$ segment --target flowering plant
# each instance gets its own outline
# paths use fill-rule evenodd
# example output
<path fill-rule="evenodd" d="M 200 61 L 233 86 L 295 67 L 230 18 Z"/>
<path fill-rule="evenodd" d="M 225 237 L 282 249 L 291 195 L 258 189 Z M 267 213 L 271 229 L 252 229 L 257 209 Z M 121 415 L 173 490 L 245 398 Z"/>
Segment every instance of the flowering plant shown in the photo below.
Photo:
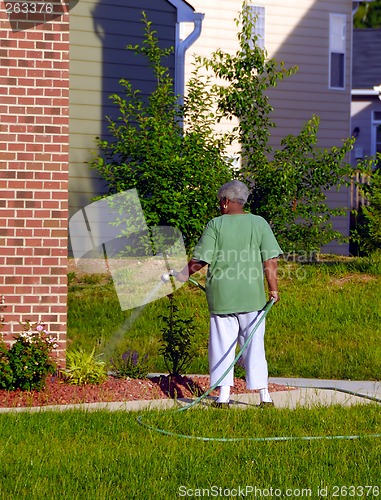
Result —
<path fill-rule="evenodd" d="M 110 360 L 112 369 L 116 377 L 120 378 L 124 378 L 141 379 L 146 378 L 148 371 L 148 355 L 142 356 L 141 355 L 139 359 L 139 354 L 136 350 L 132 351 L 128 350 L 128 351 L 122 354 L 121 357 L 114 358 Z"/>
<path fill-rule="evenodd" d="M 32 324 L 28 321 L 25 323 L 20 323 L 22 327 L 22 331 L 14 335 L 15 341 L 10 349 L 8 354 L 10 367 L 13 373 L 13 380 L 10 388 L 13 390 L 19 389 L 24 390 L 41 390 L 45 388 L 47 375 L 56 372 L 56 364 L 51 358 L 51 351 L 57 347 L 56 340 L 50 336 L 42 323 Z"/>

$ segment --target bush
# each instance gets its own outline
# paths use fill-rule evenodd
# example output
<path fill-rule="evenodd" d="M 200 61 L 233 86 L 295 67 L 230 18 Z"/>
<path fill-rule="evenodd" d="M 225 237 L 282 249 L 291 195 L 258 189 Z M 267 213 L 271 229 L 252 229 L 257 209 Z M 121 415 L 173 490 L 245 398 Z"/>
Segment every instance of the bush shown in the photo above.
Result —
<path fill-rule="evenodd" d="M 97 384 L 104 382 L 107 378 L 107 371 L 105 362 L 98 360 L 95 354 L 95 347 L 91 353 L 87 353 L 80 349 L 67 352 L 66 361 L 67 359 L 67 367 L 63 374 L 66 381 L 70 384 L 74 385 Z"/>
<path fill-rule="evenodd" d="M 161 348 L 159 352 L 164 355 L 164 361 L 170 375 L 176 376 L 186 372 L 186 370 L 196 355 L 197 351 L 194 341 L 195 328 L 192 319 L 188 318 L 184 319 L 179 317 L 179 310 L 174 301 L 174 297 L 171 293 L 168 297 L 169 301 L 168 310 L 168 314 L 161 316 L 165 323 L 162 333 Z"/>
<path fill-rule="evenodd" d="M 12 373 L 12 380 L 8 389 L 15 390 L 17 389 L 30 391 L 33 390 L 41 391 L 45 388 L 47 375 L 56 372 L 56 364 L 51 358 L 51 352 L 56 346 L 55 339 L 50 336 L 41 323 L 31 324 L 28 320 L 25 324 L 21 323 L 23 330 L 22 332 L 14 336 L 15 340 L 8 353 L 9 367 Z M 3 364 L 6 352 L 2 350 Z M 9 381 L 9 370 L 7 370 Z"/>
<path fill-rule="evenodd" d="M 200 237 L 206 224 L 211 217 L 218 215 L 216 194 L 220 185 L 231 179 L 232 175 L 226 160 L 226 142 L 224 137 L 218 138 L 213 131 L 214 122 L 210 119 L 213 102 L 203 91 L 204 86 L 194 80 L 184 106 L 180 106 L 173 92 L 173 81 L 168 68 L 162 65 L 161 59 L 169 54 L 171 50 L 161 50 L 150 23 L 144 16 L 145 38 L 142 45 L 127 48 L 145 56 L 158 84 L 147 100 L 126 78 L 119 80 L 125 95 L 112 94 L 111 99 L 118 108 L 119 116 L 116 121 L 108 117 L 111 140 L 97 139 L 100 155 L 90 162 L 91 167 L 97 170 L 108 186 L 110 193 L 118 193 L 133 189 L 137 190 L 148 227 L 163 226 L 173 226 L 178 228 L 184 236 L 186 248 L 190 250 Z M 122 235 L 125 220 L 118 220 Z"/>
<path fill-rule="evenodd" d="M 0 343 L 0 389 L 10 390 L 12 386 L 13 380 L 13 374 L 9 359 L 9 354 L 8 349 L 3 340 L 1 340 Z"/>

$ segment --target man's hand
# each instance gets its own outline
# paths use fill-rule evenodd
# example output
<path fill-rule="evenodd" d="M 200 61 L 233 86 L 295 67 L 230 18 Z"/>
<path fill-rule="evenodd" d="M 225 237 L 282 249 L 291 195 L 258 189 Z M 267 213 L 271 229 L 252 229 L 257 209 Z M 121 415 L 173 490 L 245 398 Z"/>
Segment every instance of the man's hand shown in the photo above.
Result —
<path fill-rule="evenodd" d="M 269 297 L 271 301 L 271 298 L 274 302 L 275 303 L 279 302 L 280 298 L 279 297 L 278 291 L 274 290 L 269 292 Z"/>
<path fill-rule="evenodd" d="M 277 270 L 278 265 L 277 262 L 277 258 L 272 258 L 264 262 L 264 269 L 267 282 L 269 291 L 270 300 L 273 299 L 274 303 L 279 301 L 278 289 Z"/>
<path fill-rule="evenodd" d="M 175 279 L 181 282 L 185 282 L 188 281 L 189 275 L 185 273 L 179 272 L 174 275 Z"/>

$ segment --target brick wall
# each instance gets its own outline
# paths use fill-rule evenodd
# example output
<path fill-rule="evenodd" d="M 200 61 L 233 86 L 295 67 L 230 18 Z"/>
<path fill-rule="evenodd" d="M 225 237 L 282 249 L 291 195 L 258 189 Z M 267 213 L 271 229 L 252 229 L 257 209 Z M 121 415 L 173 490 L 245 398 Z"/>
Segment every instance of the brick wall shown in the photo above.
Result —
<path fill-rule="evenodd" d="M 58 341 L 59 346 L 55 353 L 61 367 L 65 362 L 67 303 L 67 258 L 69 103 L 69 15 L 65 3 L 41 1 L 18 4 L 23 11 L 19 11 L 14 2 L 0 2 L 0 246 L 0 292 L 6 307 L 2 314 L 4 322 L 3 332 L 5 340 L 11 341 L 13 332 L 20 331 L 19 321 L 43 322 Z"/>

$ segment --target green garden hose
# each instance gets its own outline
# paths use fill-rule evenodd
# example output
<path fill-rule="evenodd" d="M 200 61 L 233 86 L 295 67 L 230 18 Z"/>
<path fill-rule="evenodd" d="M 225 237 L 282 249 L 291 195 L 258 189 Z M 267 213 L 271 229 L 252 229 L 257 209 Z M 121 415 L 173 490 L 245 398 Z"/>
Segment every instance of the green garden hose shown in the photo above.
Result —
<path fill-rule="evenodd" d="M 305 440 L 309 441 L 316 440 L 360 439 L 365 437 L 370 438 L 380 438 L 381 434 L 357 435 L 341 435 L 331 436 L 327 435 L 313 436 L 284 436 L 262 437 L 240 437 L 236 438 L 208 437 L 182 434 L 169 431 L 150 425 L 143 421 L 143 416 L 141 415 L 136 418 L 140 425 L 148 429 L 168 436 L 205 441 L 235 442 L 244 441 L 258 442 L 281 441 L 300 441 Z M 259 326 L 265 318 L 274 303 L 272 298 L 265 306 L 254 327 L 232 363 L 214 385 L 210 387 L 207 391 L 187 405 L 173 411 L 173 413 L 180 413 L 188 410 L 206 398 L 210 393 L 218 387 L 220 383 L 241 357 Z M 359 394 L 349 391 L 335 388 L 334 390 L 374 401 L 381 404 L 381 399 L 373 397 Z M 205 291 L 204 287 L 190 277 L 189 281 Z M 331 388 L 325 388 L 327 391 Z"/>

